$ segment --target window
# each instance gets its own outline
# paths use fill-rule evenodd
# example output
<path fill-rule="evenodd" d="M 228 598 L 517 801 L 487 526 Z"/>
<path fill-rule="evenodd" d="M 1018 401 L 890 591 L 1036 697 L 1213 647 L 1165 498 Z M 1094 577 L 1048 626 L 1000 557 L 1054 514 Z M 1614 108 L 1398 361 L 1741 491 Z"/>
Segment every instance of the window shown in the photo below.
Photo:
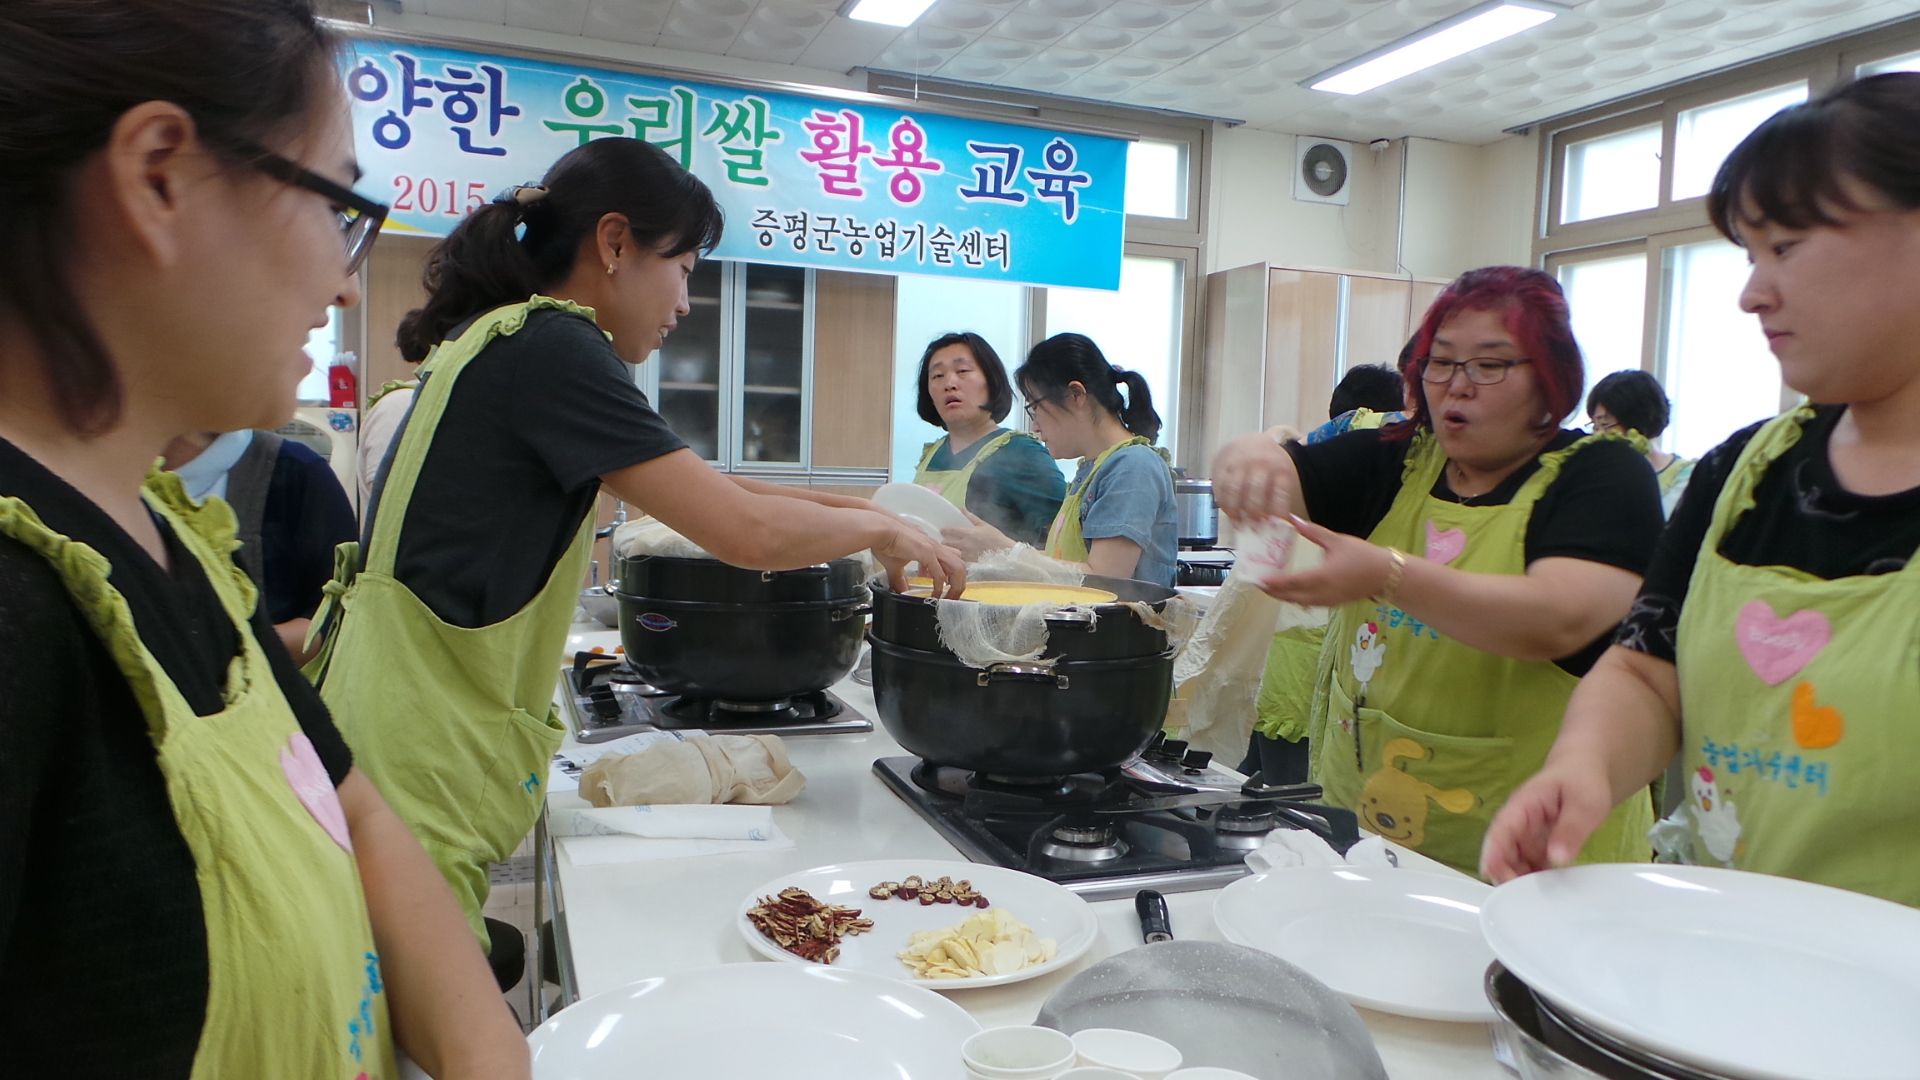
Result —
<path fill-rule="evenodd" d="M 1187 217 L 1187 144 L 1181 143 L 1138 139 L 1128 146 L 1125 209 L 1128 215 L 1178 219 Z"/>
<path fill-rule="evenodd" d="M 1750 273 L 1745 251 L 1721 239 L 1670 247 L 1665 251 L 1660 375 L 1673 405 L 1671 425 L 1661 441 L 1664 448 L 1687 457 L 1698 457 L 1741 428 L 1779 413 L 1781 394 L 1779 369 L 1755 317 L 1739 310 L 1738 299 Z"/>
<path fill-rule="evenodd" d="M 1563 264 L 1557 272 L 1568 302 L 1574 334 L 1586 362 L 1586 391 L 1612 371 L 1641 369 L 1647 258 L 1641 253 Z"/>
<path fill-rule="evenodd" d="M 1123 261 L 1120 288 L 1116 291 L 1053 288 L 1046 291 L 1046 336 L 1067 332 L 1082 333 L 1096 342 L 1111 364 L 1141 373 L 1147 380 L 1154 408 L 1164 424 L 1157 444 L 1173 449 L 1176 445 L 1178 409 L 1176 390 L 1180 366 L 1185 262 L 1175 259 L 1127 255 Z"/>
<path fill-rule="evenodd" d="M 1706 195 L 1723 160 L 1748 134 L 1778 111 L 1807 100 L 1807 83 L 1802 82 L 1738 97 L 1678 113 L 1675 135 L 1676 157 L 1671 198 L 1676 201 Z"/>
<path fill-rule="evenodd" d="M 998 353 L 1010 379 L 1024 359 L 1028 303 L 1026 286 L 986 280 L 904 275 L 897 278 L 895 321 L 895 381 L 893 397 L 891 476 L 895 481 L 911 482 L 926 444 L 944 436 L 943 429 L 926 423 L 917 413 L 919 363 L 928 343 L 949 332 L 970 331 L 981 335 Z M 1023 427 L 1017 390 L 1013 410 L 1001 425 Z"/>
<path fill-rule="evenodd" d="M 1914 52 L 1860 65 L 1857 69 L 1857 77 L 1863 78 L 1873 75 L 1905 71 L 1920 71 L 1920 52 Z"/>
<path fill-rule="evenodd" d="M 1662 128 L 1658 122 L 1571 144 L 1565 148 L 1564 189 L 1561 221 L 1573 222 L 1652 208 L 1658 205 Z"/>
<path fill-rule="evenodd" d="M 312 368 L 298 385 L 297 398 L 302 402 L 328 403 L 331 399 L 328 370 L 338 354 L 340 323 L 339 308 L 330 306 L 327 310 L 328 319 L 326 325 L 311 330 L 304 348 L 312 363 Z M 362 388 L 363 392 L 373 388 Z"/>

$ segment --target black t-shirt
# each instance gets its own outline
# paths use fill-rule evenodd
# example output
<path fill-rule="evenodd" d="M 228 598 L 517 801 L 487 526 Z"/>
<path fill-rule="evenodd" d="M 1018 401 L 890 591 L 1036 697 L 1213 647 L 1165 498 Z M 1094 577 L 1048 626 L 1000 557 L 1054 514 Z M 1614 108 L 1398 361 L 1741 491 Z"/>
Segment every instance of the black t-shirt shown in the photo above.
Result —
<path fill-rule="evenodd" d="M 312 617 L 321 602 L 323 586 L 334 576 L 334 548 L 357 537 L 355 512 L 338 478 L 326 461 L 311 449 L 291 440 L 284 440 L 277 454 L 262 515 L 261 538 L 265 604 L 271 623 Z"/>
<path fill-rule="evenodd" d="M 1625 441 L 1609 440 L 1593 443 L 1570 455 L 1534 506 L 1526 528 L 1524 550 L 1527 564 L 1549 557 L 1573 558 L 1613 566 L 1644 575 L 1663 527 L 1658 484 L 1644 457 Z M 1317 444 L 1286 444 L 1298 471 L 1309 517 L 1326 528 L 1366 538 L 1386 515 L 1402 487 L 1403 470 L 1411 439 L 1383 439 L 1383 430 L 1354 430 Z M 1452 493 L 1443 470 L 1430 492 L 1434 497 L 1470 506 L 1506 506 L 1540 466 L 1536 457 L 1484 495 L 1462 498 Z M 1607 645 L 1611 635 L 1604 635 L 1589 646 L 1556 662 L 1571 674 L 1584 675 Z M 1562 430 L 1546 445 L 1543 454 L 1561 450 L 1585 436 L 1581 431 Z"/>
<path fill-rule="evenodd" d="M 1828 444 L 1845 406 L 1823 406 L 1804 426 L 1800 439 L 1773 462 L 1754 489 L 1755 506 L 1740 517 L 1722 540 L 1718 552 L 1736 565 L 1788 566 L 1823 579 L 1891 573 L 1902 569 L 1920 545 L 1920 487 L 1880 497 L 1847 492 L 1832 473 Z M 1637 602 L 1618 632 L 1616 643 L 1670 662 L 1674 661 L 1678 624 L 1698 556 L 1710 527 L 1715 507 L 1738 457 L 1762 424 L 1755 424 L 1736 433 L 1699 461 L 1660 542 Z"/>
<path fill-rule="evenodd" d="M 21 542 L 0 535 L 0 1046 L 6 1047 L 9 1076 L 187 1078 L 204 1021 L 208 974 L 204 920 L 194 858 L 178 829 L 144 716 L 125 678 L 46 560 Z M 219 712 L 228 666 L 240 639 L 196 559 L 161 521 L 172 573 L 163 570 L 99 508 L 12 445 L 0 439 L 0 494 L 20 498 L 53 530 L 93 547 L 112 563 L 111 583 L 125 597 L 142 640 L 197 714 Z M 336 785 L 344 779 L 353 760 L 318 697 L 257 611 L 252 627 L 294 712 Z"/>
<path fill-rule="evenodd" d="M 594 503 L 600 475 L 659 457 L 686 446 L 652 407 L 601 330 L 583 315 L 549 309 L 533 313 L 519 333 L 493 341 L 461 371 L 431 444 L 405 515 L 395 575 L 444 622 L 465 628 L 499 623 L 523 608 L 540 591 Z M 393 440 L 398 447 L 412 413 Z"/>

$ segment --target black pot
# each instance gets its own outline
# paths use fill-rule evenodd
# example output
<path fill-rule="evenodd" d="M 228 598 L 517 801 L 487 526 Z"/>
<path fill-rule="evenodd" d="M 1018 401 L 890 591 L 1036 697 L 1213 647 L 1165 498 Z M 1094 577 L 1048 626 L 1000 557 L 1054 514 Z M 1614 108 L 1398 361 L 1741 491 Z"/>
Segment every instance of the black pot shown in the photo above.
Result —
<path fill-rule="evenodd" d="M 717 603 L 644 597 L 619 591 L 619 626 L 627 660 L 647 682 L 669 693 L 739 702 L 768 702 L 825 689 L 846 676 L 857 663 L 869 600 L 863 588 L 858 595 L 840 599 L 777 603 Z"/>
<path fill-rule="evenodd" d="M 1048 619 L 1048 642 L 1043 657 L 1078 661 L 1158 656 L 1170 647 L 1165 632 L 1146 626 L 1130 608 L 1114 603 L 1095 606 L 1092 620 L 1082 613 L 1064 612 Z M 875 589 L 872 635 L 879 640 L 916 650 L 947 652 L 939 639 L 936 601 L 927 597 L 896 593 L 882 587 Z M 1177 593 L 1171 589 L 1143 581 L 1090 575 L 1085 578 L 1085 586 L 1115 593 L 1119 600 L 1145 602 L 1158 610 Z"/>
<path fill-rule="evenodd" d="M 864 595 L 864 567 L 858 559 L 836 559 L 824 564 L 783 571 L 762 571 L 739 568 L 717 560 L 644 555 L 618 558 L 618 591 L 635 596 L 661 599 L 740 604 L 846 600 Z"/>
<path fill-rule="evenodd" d="M 998 665 L 983 671 L 964 665 L 949 652 L 909 649 L 880 639 L 871 634 L 874 699 L 883 725 L 900 746 L 932 763 L 1003 776 L 1054 776 L 1116 768 L 1144 748 L 1163 724 L 1173 687 L 1173 654 L 1083 661 L 1063 660 L 1048 668 L 1035 665 Z"/>

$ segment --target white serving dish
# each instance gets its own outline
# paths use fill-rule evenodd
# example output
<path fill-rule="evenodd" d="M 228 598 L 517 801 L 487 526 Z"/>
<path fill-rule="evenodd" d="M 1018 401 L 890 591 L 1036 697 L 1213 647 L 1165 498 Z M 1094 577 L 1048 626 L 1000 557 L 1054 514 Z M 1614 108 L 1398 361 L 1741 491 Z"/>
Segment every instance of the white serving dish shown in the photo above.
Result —
<path fill-rule="evenodd" d="M 783 1080 L 844 1080 L 851 1077 L 886 1077 L 890 1080 L 965 1080 L 960 1046 L 981 1028 L 964 1010 L 938 994 L 865 973 L 826 968 L 742 963 L 688 971 L 634 983 L 590 997 L 560 1012 L 529 1035 L 534 1080 L 711 1080 L 716 1077 L 779 1077 Z"/>
<path fill-rule="evenodd" d="M 913 483 L 891 482 L 877 489 L 870 500 L 887 510 L 910 520 L 921 527 L 932 526 L 937 540 L 939 529 L 967 526 L 971 523 L 964 513 L 933 490 Z"/>
<path fill-rule="evenodd" d="M 1483 906 L 1482 923 L 1492 951 L 1515 975 L 1562 1010 L 1627 1043 L 1711 1072 L 1760 1080 L 1910 1080 L 1920 1069 L 1920 911 L 1872 897 L 1781 877 L 1714 868 L 1639 864 L 1599 864 L 1529 874 L 1499 887 Z"/>
<path fill-rule="evenodd" d="M 1226 940 L 1273 954 L 1309 972 L 1354 1005 L 1408 1016 L 1445 1021 L 1489 1023 L 1496 1018 L 1483 989 L 1485 971 L 1494 958 L 1479 929 L 1480 906 L 1492 888 L 1465 876 L 1396 869 L 1353 867 L 1297 867 L 1276 870 L 1234 881 L 1215 898 L 1214 918 Z"/>
<path fill-rule="evenodd" d="M 839 864 L 788 874 L 761 885 L 744 898 L 735 918 L 736 926 L 748 945 L 768 959 L 820 967 L 779 947 L 748 922 L 747 912 L 763 898 L 790 887 L 800 887 L 820 901 L 858 909 L 875 923 L 873 930 L 844 938 L 831 969 L 866 972 L 943 991 L 1001 985 L 1037 977 L 1071 964 L 1092 947 L 1099 930 L 1092 906 L 1071 891 L 1046 879 L 1014 870 L 971 862 L 930 860 L 887 860 Z M 910 874 L 930 882 L 942 876 L 970 881 L 974 889 L 1030 926 L 1039 937 L 1055 939 L 1058 951 L 1051 961 L 1012 973 L 961 979 L 922 980 L 898 958 L 914 932 L 950 926 L 982 911 L 953 904 L 923 905 L 916 901 L 871 899 L 867 890 L 884 881 L 902 882 Z"/>

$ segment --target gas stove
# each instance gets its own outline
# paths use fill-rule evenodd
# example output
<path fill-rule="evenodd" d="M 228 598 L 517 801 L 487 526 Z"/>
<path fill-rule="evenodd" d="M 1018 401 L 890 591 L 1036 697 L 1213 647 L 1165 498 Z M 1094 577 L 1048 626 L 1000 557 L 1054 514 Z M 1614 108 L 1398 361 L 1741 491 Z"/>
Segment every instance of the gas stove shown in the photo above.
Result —
<path fill-rule="evenodd" d="M 1145 887 L 1167 892 L 1217 888 L 1250 872 L 1244 860 L 1276 828 L 1313 828 L 1342 852 L 1359 838 L 1352 813 L 1314 804 L 1322 789 L 1312 784 L 1269 786 L 1211 766 L 1209 754 L 1188 751 L 1185 743 L 1159 737 L 1141 756 L 1119 770 L 1062 777 L 995 777 L 935 765 L 913 756 L 878 759 L 873 771 L 970 860 L 1026 871 L 1055 881 L 1092 901 L 1130 896 Z"/>
<path fill-rule="evenodd" d="M 562 672 L 566 710 L 577 741 L 584 743 L 604 742 L 641 732 L 664 730 L 696 730 L 719 734 L 772 734 L 783 735 L 861 733 L 873 730 L 873 722 L 830 691 L 804 694 L 774 702 L 737 702 L 670 695 L 646 683 L 621 657 L 579 652 L 573 665 Z"/>

